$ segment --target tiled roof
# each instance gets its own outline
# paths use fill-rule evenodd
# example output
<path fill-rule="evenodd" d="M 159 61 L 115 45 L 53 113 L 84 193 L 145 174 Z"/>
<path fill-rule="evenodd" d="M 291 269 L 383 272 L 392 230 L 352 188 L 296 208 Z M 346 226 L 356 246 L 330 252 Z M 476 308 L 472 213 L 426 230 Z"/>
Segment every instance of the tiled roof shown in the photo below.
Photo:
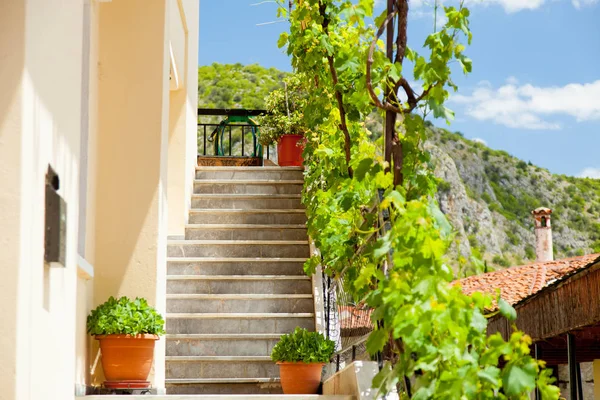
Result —
<path fill-rule="evenodd" d="M 574 273 L 600 261 L 600 253 L 546 262 L 542 262 L 508 268 L 470 277 L 453 282 L 462 286 L 463 292 L 470 295 L 475 292 L 482 292 L 495 296 L 498 288 L 500 289 L 501 297 L 512 305 L 516 304 L 540 291 L 546 287 L 569 276 Z"/>
<path fill-rule="evenodd" d="M 372 309 L 368 308 L 365 306 L 339 306 L 338 310 L 340 317 L 340 321 L 341 329 L 350 329 L 367 328 L 371 329 L 373 325 L 370 318 L 371 317 Z"/>

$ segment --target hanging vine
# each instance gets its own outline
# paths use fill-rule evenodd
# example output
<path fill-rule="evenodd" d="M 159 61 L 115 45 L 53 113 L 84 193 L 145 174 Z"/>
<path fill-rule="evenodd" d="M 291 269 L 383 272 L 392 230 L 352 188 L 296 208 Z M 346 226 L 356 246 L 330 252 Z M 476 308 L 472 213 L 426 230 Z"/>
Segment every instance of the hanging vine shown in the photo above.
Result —
<path fill-rule="evenodd" d="M 374 381 L 375 388 L 386 393 L 399 386 L 405 399 L 525 399 L 536 387 L 545 399 L 558 399 L 558 388 L 551 385 L 550 372 L 530 355 L 530 337 L 515 331 L 507 342 L 498 334 L 487 336 L 484 310 L 492 305 L 492 299 L 483 295 L 465 296 L 457 286 L 452 286 L 453 272 L 444 262 L 451 234 L 450 226 L 433 199 L 437 183 L 431 172 L 429 155 L 422 146 L 427 137 L 423 117 L 429 113 L 449 121 L 453 113 L 444 106 L 450 91 L 458 89 L 451 79 L 453 62 L 465 73 L 471 72 L 471 61 L 463 54 L 472 37 L 469 27 L 469 11 L 462 3 L 455 7 L 444 7 L 447 22 L 425 38 L 423 49 L 412 49 L 407 45 L 408 0 L 390 0 L 385 12 L 373 19 L 374 0 L 297 0 L 291 8 L 287 2 L 280 2 L 279 14 L 289 17 L 290 31 L 280 35 L 279 47 L 286 46 L 295 71 L 301 73 L 309 98 L 303 115 L 310 132 L 304 152 L 306 171 L 303 201 L 307 209 L 309 233 L 323 257 L 308 259 L 304 269 L 311 274 L 320 262 L 329 276 L 343 280 L 357 303 L 365 303 L 374 309 L 372 317 L 375 328 L 368 340 L 367 349 L 373 354 L 386 348 L 393 354 Z M 375 108 L 386 120 L 386 134 L 378 139 L 367 129 L 365 121 Z M 502 313 L 509 318 L 515 311 L 499 298 Z M 389 229 L 384 229 L 378 218 L 384 210 L 389 217 Z M 387 44 L 380 39 L 387 29 Z"/>

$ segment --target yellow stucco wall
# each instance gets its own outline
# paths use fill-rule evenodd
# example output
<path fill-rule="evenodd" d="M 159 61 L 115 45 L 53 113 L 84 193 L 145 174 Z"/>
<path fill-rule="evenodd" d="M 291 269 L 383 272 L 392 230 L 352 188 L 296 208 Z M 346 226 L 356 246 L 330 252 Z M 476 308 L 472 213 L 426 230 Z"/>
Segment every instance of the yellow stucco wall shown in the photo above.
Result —
<path fill-rule="evenodd" d="M 19 246 L 21 235 L 20 229 L 21 203 L 20 179 L 21 149 L 21 83 L 24 66 L 24 30 L 25 8 L 21 2 L 1 2 L 0 8 L 0 70 L 0 144 L 0 179 L 5 187 L 0 192 L 0 210 L 10 210 L 11 212 L 0 212 L 0 271 L 2 275 L 0 282 L 0 331 L 0 386 L 7 399 L 14 399 L 16 394 L 17 359 L 16 332 L 17 319 L 19 271 L 20 261 Z"/>
<path fill-rule="evenodd" d="M 167 227 L 167 190 L 185 207 L 189 197 L 196 150 L 185 147 L 195 139 L 196 75 L 189 79 L 175 119 L 179 137 L 185 137 L 186 146 L 169 149 L 169 124 L 168 57 L 170 0 L 121 0 L 105 3 L 89 0 L 0 0 L 0 180 L 4 186 L 0 193 L 0 305 L 0 396 L 1 400 L 72 399 L 77 388 L 82 389 L 91 382 L 89 374 L 96 353 L 88 348 L 94 343 L 85 332 L 85 321 L 90 309 L 111 295 L 144 296 L 163 313 L 166 305 L 165 262 Z M 65 267 L 47 267 L 43 263 L 44 217 L 44 178 L 49 163 L 61 178 L 60 195 L 67 201 L 67 261 Z M 192 37 L 186 41 L 188 72 L 197 67 L 198 3 L 194 0 L 183 0 Z M 87 178 L 83 180 L 87 201 L 85 236 L 78 233 L 80 168 L 85 158 L 87 162 Z M 157 356 L 152 378 L 155 387 L 164 387 L 164 339 L 157 346 Z M 173 179 L 173 187 L 168 187 L 167 174 L 169 152 L 183 160 L 180 171 L 186 178 Z M 88 123 L 88 154 L 79 152 L 83 119 Z M 88 276 L 77 264 L 93 264 L 95 277 Z M 78 240 L 85 240 L 84 259 L 78 255 Z M 90 34 L 87 49 L 83 38 L 85 32 Z M 89 53 L 89 74 L 83 70 Z"/>
<path fill-rule="evenodd" d="M 100 4 L 99 39 L 98 132 L 96 155 L 96 211 L 94 303 L 99 304 L 112 295 L 117 296 L 144 297 L 161 312 L 165 311 L 166 275 L 166 174 L 168 125 L 168 8 L 166 0 L 147 1 L 143 0 L 128 0 Z M 164 339 L 157 344 L 154 373 L 154 384 L 164 388 Z"/>
<path fill-rule="evenodd" d="M 179 89 L 170 91 L 169 144 L 168 177 L 169 186 L 168 195 L 169 214 L 168 235 L 173 236 L 180 236 L 184 235 L 191 199 L 197 151 L 197 118 L 198 96 L 197 92 L 198 82 L 197 64 L 198 52 L 198 29 L 197 18 L 199 11 L 199 2 L 195 0 L 170 0 L 171 10 L 171 43 L 183 33 L 184 46 L 174 46 L 185 55 L 177 60 L 180 82 Z"/>
<path fill-rule="evenodd" d="M 2 248 L 0 263 L 3 277 L 0 290 L 2 320 L 0 336 L 0 383 L 2 398 L 23 400 L 48 398 L 48 392 L 56 398 L 73 397 L 76 372 L 76 350 L 74 345 L 78 315 L 76 307 L 77 275 L 78 174 L 81 101 L 82 2 L 75 0 L 62 1 L 60 6 L 44 0 L 23 1 L 3 2 L 0 6 L 0 50 L 2 61 L 0 68 L 0 90 L 5 94 L 0 101 L 0 179 L 7 186 L 0 196 L 0 240 Z M 61 185 L 59 193 L 67 203 L 67 252 L 65 267 L 47 267 L 43 263 L 44 185 L 48 163 L 59 174 Z"/>
<path fill-rule="evenodd" d="M 168 159 L 168 177 L 169 187 L 168 194 L 169 214 L 168 231 L 169 236 L 183 236 L 187 217 L 187 209 L 186 205 L 189 200 L 186 196 L 186 192 L 179 189 L 187 184 L 185 171 L 186 165 L 186 161 L 184 157 L 176 157 L 175 154 L 185 153 L 185 149 L 188 144 L 186 140 L 185 130 L 187 93 L 184 87 L 170 93 L 169 141 L 169 154 L 174 155 Z"/>

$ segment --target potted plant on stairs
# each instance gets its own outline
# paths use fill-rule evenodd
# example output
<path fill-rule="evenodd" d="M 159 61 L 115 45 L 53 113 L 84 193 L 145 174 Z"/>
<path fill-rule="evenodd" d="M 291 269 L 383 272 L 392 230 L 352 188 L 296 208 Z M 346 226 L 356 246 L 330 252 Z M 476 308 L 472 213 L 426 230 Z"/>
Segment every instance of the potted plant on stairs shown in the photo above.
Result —
<path fill-rule="evenodd" d="M 267 114 L 258 118 L 260 124 L 259 141 L 265 147 L 277 142 L 278 165 L 283 166 L 302 166 L 303 139 L 308 130 L 304 122 L 304 110 L 307 104 L 307 96 L 302 84 L 300 76 L 296 74 L 283 78 L 284 88 L 272 91 L 265 99 Z"/>
<path fill-rule="evenodd" d="M 126 297 L 116 299 L 111 296 L 108 300 L 91 312 L 87 318 L 87 331 L 99 341 L 102 360 L 102 366 L 106 380 L 104 384 L 106 388 L 143 388 L 148 387 L 150 383 L 146 381 L 153 361 L 155 342 L 164 331 L 164 319 L 154 308 L 150 307 L 145 299 L 137 298 L 133 301 Z"/>
<path fill-rule="evenodd" d="M 328 363 L 335 350 L 335 342 L 324 337 L 321 333 L 315 332 L 311 332 L 301 328 L 296 328 L 293 333 L 282 335 L 279 341 L 272 350 L 271 357 L 280 367 L 280 373 L 281 383 L 284 394 L 316 394 L 319 388 L 323 366 Z"/>

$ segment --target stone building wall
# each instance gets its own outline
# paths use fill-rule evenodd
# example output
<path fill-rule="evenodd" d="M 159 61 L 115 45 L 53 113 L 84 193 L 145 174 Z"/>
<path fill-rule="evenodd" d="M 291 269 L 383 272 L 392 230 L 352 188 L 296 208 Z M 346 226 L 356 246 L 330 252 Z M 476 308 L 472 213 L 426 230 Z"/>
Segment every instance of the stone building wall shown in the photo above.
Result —
<path fill-rule="evenodd" d="M 583 396 L 584 400 L 594 400 L 594 385 L 593 362 L 580 363 L 582 382 Z M 561 391 L 561 396 L 568 400 L 570 400 L 570 389 L 568 365 L 559 365 L 558 372 L 558 385 Z"/>

